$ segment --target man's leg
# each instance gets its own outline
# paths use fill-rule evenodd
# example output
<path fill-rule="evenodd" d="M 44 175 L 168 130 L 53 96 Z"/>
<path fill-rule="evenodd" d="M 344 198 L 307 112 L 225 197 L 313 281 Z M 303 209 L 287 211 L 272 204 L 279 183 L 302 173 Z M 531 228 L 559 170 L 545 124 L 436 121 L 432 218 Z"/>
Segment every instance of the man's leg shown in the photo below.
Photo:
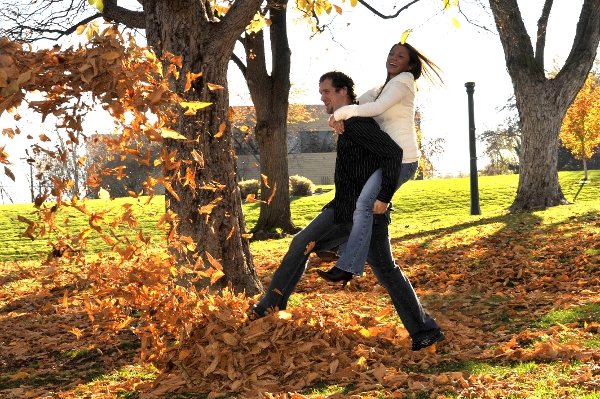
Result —
<path fill-rule="evenodd" d="M 334 247 L 347 240 L 352 223 L 334 223 L 334 208 L 326 208 L 302 230 L 295 235 L 286 254 L 282 260 L 280 265 L 273 275 L 272 279 L 264 295 L 254 309 L 258 316 L 262 317 L 267 310 L 281 310 L 286 309 L 288 300 L 304 273 L 310 253 L 321 249 Z"/>
<path fill-rule="evenodd" d="M 377 279 L 387 290 L 402 322 L 413 340 L 413 349 L 416 344 L 433 336 L 438 332 L 443 335 L 440 331 L 440 327 L 435 320 L 423 311 L 422 307 L 410 282 L 393 260 L 388 230 L 389 214 L 374 215 L 373 232 L 369 252 L 368 261 Z M 429 344 L 421 347 L 430 346 L 434 341 Z"/>

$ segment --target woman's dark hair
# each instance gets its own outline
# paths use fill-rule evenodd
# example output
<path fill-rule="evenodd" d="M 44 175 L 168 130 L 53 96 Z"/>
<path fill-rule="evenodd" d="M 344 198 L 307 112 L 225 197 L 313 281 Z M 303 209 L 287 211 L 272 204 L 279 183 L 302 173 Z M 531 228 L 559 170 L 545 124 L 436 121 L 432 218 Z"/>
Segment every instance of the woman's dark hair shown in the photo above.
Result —
<path fill-rule="evenodd" d="M 328 79 L 332 80 L 332 85 L 335 89 L 337 93 L 340 89 L 347 88 L 347 93 L 352 103 L 356 102 L 355 86 L 353 80 L 347 75 L 339 71 L 332 71 L 324 74 L 319 78 L 319 84 Z"/>
<path fill-rule="evenodd" d="M 404 46 L 409 55 L 409 64 L 411 68 L 409 72 L 413 74 L 414 79 L 417 80 L 423 73 L 426 80 L 432 83 L 436 80 L 443 84 L 443 80 L 441 76 L 441 69 L 432 61 L 422 54 L 412 46 L 406 42 L 404 43 L 397 43 L 392 48 L 397 45 Z"/>

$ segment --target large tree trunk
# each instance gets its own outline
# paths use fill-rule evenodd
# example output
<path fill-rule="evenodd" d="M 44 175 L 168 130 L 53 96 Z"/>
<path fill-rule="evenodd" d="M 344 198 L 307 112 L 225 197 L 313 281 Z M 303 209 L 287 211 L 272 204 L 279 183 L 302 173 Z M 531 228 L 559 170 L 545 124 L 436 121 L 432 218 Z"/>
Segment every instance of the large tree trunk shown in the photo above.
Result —
<path fill-rule="evenodd" d="M 181 79 L 171 79 L 171 88 L 188 101 L 200 101 L 213 103 L 194 116 L 185 116 L 181 109 L 174 110 L 179 118 L 172 127 L 189 140 L 166 139 L 164 150 L 168 152 L 168 157 L 163 153 L 166 177 L 171 186 L 171 190 L 167 189 L 165 197 L 167 210 L 177 214 L 173 227 L 178 237 L 189 237 L 196 247 L 176 246 L 172 247 L 180 265 L 204 263 L 205 266 L 215 265 L 215 260 L 222 265 L 225 276 L 215 284 L 215 288 L 223 288 L 231 284 L 237 293 L 243 291 L 250 295 L 261 293 L 262 287 L 254 269 L 247 239 L 243 237 L 245 226 L 240 195 L 236 182 L 233 140 L 228 114 L 229 104 L 227 81 L 227 68 L 235 42 L 260 5 L 261 0 L 245 0 L 242 7 L 237 1 L 219 22 L 213 21 L 209 11 L 204 8 L 209 3 L 196 0 L 149 0 L 145 2 L 147 40 L 159 56 L 165 51 L 183 56 L 183 66 L 180 72 Z M 191 90 L 184 92 L 186 72 L 203 75 L 193 83 Z M 222 90 L 208 90 L 207 83 L 224 86 Z M 201 154 L 202 160 L 198 156 L 193 153 Z"/>
<path fill-rule="evenodd" d="M 524 89 L 520 89 L 516 97 L 521 120 L 522 134 L 520 173 L 516 199 L 512 205 L 511 210 L 531 209 L 540 209 L 565 203 L 567 202 L 562 192 L 558 179 L 557 165 L 558 155 L 558 137 L 563 117 L 568 107 L 558 105 L 562 102 L 556 100 L 556 92 L 548 89 L 547 85 L 529 82 Z"/>
<path fill-rule="evenodd" d="M 261 206 L 259 218 L 253 230 L 255 237 L 260 237 L 260 232 L 269 232 L 278 227 L 286 233 L 296 233 L 298 230 L 291 221 L 291 214 L 289 192 L 289 177 L 287 151 L 287 119 L 289 102 L 291 53 L 287 37 L 287 29 L 286 14 L 287 0 L 269 0 L 271 26 L 269 30 L 271 45 L 272 69 L 271 76 L 267 71 L 265 57 L 264 35 L 263 31 L 245 36 L 245 45 L 247 66 L 242 68 L 255 106 L 257 121 L 255 132 L 260 150 L 260 173 L 268 178 L 261 183 Z"/>
<path fill-rule="evenodd" d="M 520 173 L 517 195 L 510 209 L 513 211 L 535 209 L 567 203 L 558 181 L 557 163 L 558 139 L 561 124 L 567 109 L 582 86 L 593 63 L 600 39 L 600 0 L 584 0 L 571 53 L 562 69 L 554 79 L 548 79 L 545 75 L 543 55 L 546 37 L 546 28 L 553 0 L 546 0 L 539 20 L 535 54 L 520 13 L 517 0 L 489 0 L 490 5 L 504 50 L 507 68 L 512 80 L 522 126 L 522 144 L 520 158 Z"/>

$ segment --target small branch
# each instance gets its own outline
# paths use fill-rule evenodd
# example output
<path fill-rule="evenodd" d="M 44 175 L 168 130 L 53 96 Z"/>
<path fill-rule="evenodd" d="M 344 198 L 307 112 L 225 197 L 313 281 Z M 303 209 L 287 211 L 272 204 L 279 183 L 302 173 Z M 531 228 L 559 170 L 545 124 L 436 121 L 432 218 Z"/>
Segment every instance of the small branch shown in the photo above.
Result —
<path fill-rule="evenodd" d="M 383 19 L 391 19 L 395 18 L 403 11 L 407 9 L 411 6 L 420 1 L 421 0 L 414 0 L 399 9 L 395 14 L 391 15 L 385 15 L 380 12 L 363 0 L 359 0 L 357 1 L 376 15 Z"/>
<path fill-rule="evenodd" d="M 536 43 L 535 60 L 538 65 L 543 69 L 544 65 L 544 55 L 546 40 L 547 26 L 551 9 L 553 4 L 553 0 L 546 0 L 543 7 L 542 14 L 538 22 L 537 38 Z"/>
<path fill-rule="evenodd" d="M 110 21 L 122 24 L 130 28 L 146 29 L 146 22 L 145 13 L 142 11 L 133 11 L 117 5 L 117 0 L 104 0 L 104 10 L 103 14 L 104 18 Z"/>
<path fill-rule="evenodd" d="M 237 65 L 241 72 L 245 79 L 247 75 L 247 67 L 235 53 L 232 53 L 232 55 L 231 60 Z"/>

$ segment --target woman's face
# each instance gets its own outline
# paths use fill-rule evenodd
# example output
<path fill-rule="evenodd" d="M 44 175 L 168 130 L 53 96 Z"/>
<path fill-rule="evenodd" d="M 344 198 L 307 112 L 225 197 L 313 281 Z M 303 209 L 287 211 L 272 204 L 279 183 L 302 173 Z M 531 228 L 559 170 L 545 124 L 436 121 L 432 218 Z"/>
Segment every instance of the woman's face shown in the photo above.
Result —
<path fill-rule="evenodd" d="M 393 78 L 402 72 L 408 71 L 411 69 L 410 65 L 410 58 L 406 47 L 398 44 L 393 46 L 389 53 L 387 58 L 386 65 L 387 71 L 390 77 L 390 79 Z"/>

